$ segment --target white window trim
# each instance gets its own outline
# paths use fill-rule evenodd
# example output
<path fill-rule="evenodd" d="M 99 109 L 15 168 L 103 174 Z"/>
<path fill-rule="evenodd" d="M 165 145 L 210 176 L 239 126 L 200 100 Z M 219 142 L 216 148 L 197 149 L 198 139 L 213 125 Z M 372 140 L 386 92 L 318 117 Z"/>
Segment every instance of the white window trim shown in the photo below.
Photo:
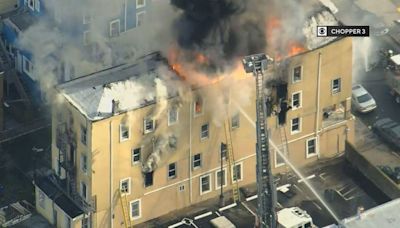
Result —
<path fill-rule="evenodd" d="M 118 23 L 118 29 L 119 27 L 118 35 L 117 35 L 118 37 L 121 32 L 120 23 L 120 19 L 118 19 L 111 21 L 109 24 L 109 36 L 112 37 L 116 37 L 112 35 L 112 24 L 117 23 Z"/>
<path fill-rule="evenodd" d="M 331 84 L 331 93 L 332 95 L 339 94 L 341 92 L 342 88 L 341 82 L 342 82 L 340 77 L 338 78 L 332 79 Z M 335 80 L 339 80 L 339 86 L 338 90 L 336 90 L 334 91 L 333 85 L 334 87 L 334 82 Z"/>
<path fill-rule="evenodd" d="M 131 151 L 131 161 L 132 165 L 136 165 L 140 163 L 141 161 L 142 149 L 144 148 L 140 147 L 138 148 L 133 148 Z M 140 149 L 139 158 L 139 160 L 138 161 L 134 161 L 134 152 L 136 149 Z"/>
<path fill-rule="evenodd" d="M 129 213 L 130 213 L 129 215 L 131 220 L 135 220 L 140 219 L 142 215 L 141 206 L 141 199 L 135 199 L 137 200 L 130 201 L 129 206 Z M 137 202 L 138 202 L 139 202 L 139 215 L 134 217 L 132 217 L 132 204 Z"/>
<path fill-rule="evenodd" d="M 144 134 L 148 134 L 149 133 L 154 132 L 155 128 L 155 124 L 156 124 L 154 119 L 152 118 L 145 118 L 143 121 L 143 130 Z M 152 121 L 152 129 L 150 130 L 146 130 L 146 126 L 147 120 Z"/>
<path fill-rule="evenodd" d="M 83 36 L 83 43 L 86 47 L 90 42 L 91 41 L 87 39 L 90 39 L 88 38 L 88 34 L 90 34 L 90 31 L 88 30 L 86 31 L 84 31 Z"/>
<path fill-rule="evenodd" d="M 240 163 L 235 163 L 235 167 L 236 166 L 240 166 L 241 178 L 236 180 L 238 181 L 237 182 L 239 182 L 243 180 L 243 175 L 244 177 L 243 170 L 243 162 L 238 162 Z M 231 169 L 231 179 L 232 183 L 235 183 L 236 182 L 233 178 L 233 174 L 234 170 L 233 168 L 234 166 L 232 166 Z"/>
<path fill-rule="evenodd" d="M 207 174 L 206 174 L 199 177 L 199 185 L 200 195 L 203 195 L 211 192 L 212 190 L 212 177 L 211 173 Z M 202 191 L 202 179 L 208 176 L 209 178 L 209 184 L 210 186 L 208 191 Z"/>
<path fill-rule="evenodd" d="M 177 124 L 179 120 L 179 108 L 175 108 L 176 112 L 176 121 L 172 123 L 170 121 L 170 111 L 173 109 L 171 108 L 169 109 L 168 110 L 168 118 L 167 116 L 168 120 L 168 126 L 171 126 Z"/>
<path fill-rule="evenodd" d="M 136 0 L 136 9 L 142 8 L 146 6 L 146 0 L 143 0 L 143 4 L 141 5 L 138 4 L 138 0 Z"/>
<path fill-rule="evenodd" d="M 292 93 L 292 103 L 291 101 L 292 110 L 294 110 L 302 108 L 302 91 L 299 91 Z M 297 95 L 295 94 L 299 94 L 299 106 L 295 107 L 294 104 L 294 95 Z"/>
<path fill-rule="evenodd" d="M 281 163 L 278 163 L 278 156 L 279 154 L 276 149 L 273 149 L 274 153 L 274 159 L 275 157 L 274 166 L 276 168 L 281 167 L 285 165 L 285 162 Z M 283 144 L 282 146 L 284 146 Z"/>
<path fill-rule="evenodd" d="M 123 125 L 126 126 L 126 124 L 120 124 L 119 126 L 119 130 L 120 142 L 124 142 L 130 140 L 131 136 L 131 132 L 130 125 L 128 125 L 128 138 L 123 138 L 122 135 L 122 127 Z"/>
<path fill-rule="evenodd" d="M 303 79 L 303 66 L 301 65 L 296 65 L 298 66 L 294 66 L 292 70 L 292 77 L 291 75 L 292 79 L 292 84 L 294 84 L 302 81 Z M 300 75 L 300 80 L 295 81 L 294 78 L 294 72 L 295 68 L 296 68 L 299 67 L 301 68 Z"/>
<path fill-rule="evenodd" d="M 194 154 L 192 157 L 192 168 L 193 170 L 198 169 L 202 167 L 202 154 L 201 153 L 197 153 L 200 155 L 200 165 L 195 167 L 194 164 L 195 163 L 194 156 L 198 154 Z"/>
<path fill-rule="evenodd" d="M 210 138 L 210 124 L 208 123 L 204 123 L 206 124 L 202 124 L 200 127 L 200 140 L 202 141 L 206 140 Z M 202 132 L 202 126 L 203 126 L 205 125 L 209 126 L 207 128 L 207 137 L 203 137 L 202 134 L 203 130 Z"/>
<path fill-rule="evenodd" d="M 25 70 L 26 66 L 26 61 L 29 62 L 30 65 L 33 66 L 32 62 L 27 58 L 24 56 L 23 57 L 23 62 L 22 64 L 23 72 L 29 75 L 30 77 L 32 72 L 28 72 Z M 30 71 L 30 66 L 29 69 Z"/>
<path fill-rule="evenodd" d="M 218 173 L 221 172 L 221 169 L 219 169 L 215 171 L 215 188 L 216 190 L 222 188 L 220 187 L 222 186 L 218 186 L 218 179 L 221 179 L 219 178 L 218 177 Z M 224 185 L 222 187 L 226 187 L 227 185 L 227 169 L 225 168 L 222 169 L 224 173 Z"/>
<path fill-rule="evenodd" d="M 31 8 L 30 4 L 30 0 L 29 0 L 27 2 L 28 7 L 32 10 L 34 11 L 35 9 L 35 0 L 31 0 L 33 2 L 33 6 Z"/>
<path fill-rule="evenodd" d="M 40 0 L 35 0 L 34 6 L 37 12 L 40 12 Z"/>
<path fill-rule="evenodd" d="M 311 158 L 317 156 L 319 152 L 318 149 L 318 138 L 316 137 L 312 137 L 314 138 L 310 138 L 306 140 L 306 158 Z M 315 153 L 313 154 L 309 154 L 308 147 L 308 142 L 312 140 L 315 140 Z"/>
<path fill-rule="evenodd" d="M 136 14 L 136 27 L 140 26 L 138 24 L 139 19 L 138 21 L 138 19 L 140 15 L 144 14 L 145 16 L 146 12 L 147 11 L 142 11 L 137 13 Z M 143 24 L 143 21 L 142 22 Z"/>
<path fill-rule="evenodd" d="M 172 180 L 177 178 L 177 162 L 171 162 L 173 163 L 168 163 L 167 168 L 167 178 L 168 180 Z M 169 166 L 171 164 L 175 164 L 175 175 L 173 176 L 169 176 L 169 171 L 170 173 Z"/>
<path fill-rule="evenodd" d="M 294 117 L 296 118 L 292 118 L 290 121 L 290 127 L 291 135 L 297 134 L 301 132 L 302 130 L 302 118 L 300 117 Z M 299 130 L 293 131 L 291 130 L 293 130 L 292 126 L 293 128 L 293 120 L 295 119 L 298 118 L 299 120 Z"/>
<path fill-rule="evenodd" d="M 122 184 L 124 181 L 128 181 L 128 191 L 127 193 L 123 193 L 121 192 L 121 194 L 124 195 L 130 195 L 131 193 L 131 178 L 129 177 L 127 178 L 121 179 L 120 182 L 120 187 L 119 185 L 120 190 L 120 192 L 122 188 Z"/>
<path fill-rule="evenodd" d="M 198 117 L 203 115 L 204 114 L 205 104 L 206 103 L 204 98 L 200 97 L 200 98 L 202 102 L 202 107 L 200 108 L 202 108 L 200 113 L 196 113 L 196 100 L 194 100 L 193 105 L 192 104 L 193 108 L 194 117 Z"/>

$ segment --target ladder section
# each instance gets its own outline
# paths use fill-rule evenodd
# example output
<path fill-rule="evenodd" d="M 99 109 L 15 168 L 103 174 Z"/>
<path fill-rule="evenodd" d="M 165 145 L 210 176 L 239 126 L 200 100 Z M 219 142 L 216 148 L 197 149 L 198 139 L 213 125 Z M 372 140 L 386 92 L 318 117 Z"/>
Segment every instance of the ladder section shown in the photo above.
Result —
<path fill-rule="evenodd" d="M 128 228 L 132 227 L 132 226 L 129 214 L 129 209 L 128 205 L 127 196 L 122 193 L 120 189 L 117 191 L 119 191 L 120 201 L 123 214 L 124 220 L 124 222 L 125 228 Z"/>
<path fill-rule="evenodd" d="M 280 130 L 281 144 L 281 148 L 280 146 L 282 154 L 287 158 L 288 158 L 288 144 L 286 130 L 284 125 L 280 125 L 282 126 L 279 126 Z M 279 152 L 278 154 L 280 155 Z"/>
<path fill-rule="evenodd" d="M 234 202 L 240 201 L 240 197 L 238 183 L 237 173 L 234 168 L 235 167 L 235 163 L 233 150 L 231 132 L 230 127 L 231 129 L 231 123 L 229 113 L 228 113 L 224 123 L 224 126 L 226 141 L 227 159 L 229 164 L 228 171 L 229 177 L 232 176 L 232 188 L 233 198 Z"/>

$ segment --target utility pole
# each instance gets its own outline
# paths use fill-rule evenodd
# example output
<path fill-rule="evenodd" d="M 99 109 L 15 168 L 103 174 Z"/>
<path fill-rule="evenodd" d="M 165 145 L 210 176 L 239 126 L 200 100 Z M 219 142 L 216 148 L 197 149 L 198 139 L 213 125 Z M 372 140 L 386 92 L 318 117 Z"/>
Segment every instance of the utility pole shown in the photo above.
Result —
<path fill-rule="evenodd" d="M 256 148 L 256 172 L 257 184 L 258 206 L 256 222 L 255 226 L 265 228 L 277 228 L 276 207 L 276 192 L 270 165 L 269 142 L 266 117 L 266 107 L 264 91 L 264 73 L 269 63 L 273 61 L 272 59 L 264 54 L 254 54 L 256 55 L 246 56 L 243 60 L 243 65 L 246 73 L 253 73 L 256 83 L 256 113 L 257 117 L 256 124 L 257 139 Z"/>

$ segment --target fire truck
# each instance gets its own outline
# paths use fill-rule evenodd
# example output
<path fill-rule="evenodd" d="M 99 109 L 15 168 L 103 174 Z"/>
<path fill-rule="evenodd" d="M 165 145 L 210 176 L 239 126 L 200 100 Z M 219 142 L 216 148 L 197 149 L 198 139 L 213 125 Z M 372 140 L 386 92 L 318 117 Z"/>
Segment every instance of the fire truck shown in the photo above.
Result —
<path fill-rule="evenodd" d="M 385 80 L 387 84 L 390 88 L 390 92 L 391 94 L 394 98 L 396 103 L 400 105 L 400 54 L 393 55 L 395 54 L 392 50 L 388 50 L 383 54 L 386 64 L 386 69 Z"/>

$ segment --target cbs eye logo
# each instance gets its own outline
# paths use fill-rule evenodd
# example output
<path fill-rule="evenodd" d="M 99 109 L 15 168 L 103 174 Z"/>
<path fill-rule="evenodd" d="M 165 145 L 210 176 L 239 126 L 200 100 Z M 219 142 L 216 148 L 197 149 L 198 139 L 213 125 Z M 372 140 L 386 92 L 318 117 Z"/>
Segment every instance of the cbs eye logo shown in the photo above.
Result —
<path fill-rule="evenodd" d="M 327 27 L 325 26 L 317 26 L 317 37 L 326 37 L 327 35 Z"/>

